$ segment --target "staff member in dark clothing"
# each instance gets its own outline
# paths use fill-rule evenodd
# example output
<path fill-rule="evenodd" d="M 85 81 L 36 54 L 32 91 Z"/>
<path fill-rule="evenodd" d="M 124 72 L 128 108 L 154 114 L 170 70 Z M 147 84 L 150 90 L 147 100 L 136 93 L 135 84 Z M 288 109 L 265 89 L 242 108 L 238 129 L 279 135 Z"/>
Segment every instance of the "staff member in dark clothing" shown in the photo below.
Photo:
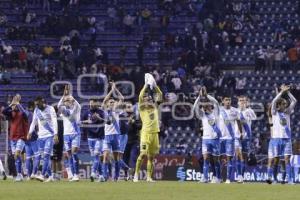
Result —
<path fill-rule="evenodd" d="M 119 137 L 120 143 L 120 167 L 124 170 L 125 174 L 124 180 L 128 181 L 127 180 L 129 179 L 128 174 L 129 166 L 124 162 L 123 157 L 126 146 L 127 146 L 128 138 L 129 123 L 132 119 L 133 115 L 132 114 L 132 104 L 128 103 L 125 103 L 122 107 L 123 112 L 120 115 L 120 133 Z"/>
<path fill-rule="evenodd" d="M 132 106 L 128 113 L 129 113 L 130 119 L 128 125 L 128 141 L 125 149 L 124 156 L 124 161 L 130 168 L 134 168 L 135 166 L 136 161 L 139 154 L 139 135 L 142 125 L 141 121 L 139 120 L 137 116 L 139 115 L 134 112 L 134 107 Z"/>
<path fill-rule="evenodd" d="M 54 108 L 57 114 L 58 134 L 58 138 L 59 142 L 53 146 L 53 152 L 51 157 L 53 173 L 52 172 L 53 178 L 53 180 L 60 180 L 60 176 L 57 174 L 61 173 L 62 167 L 62 163 L 61 163 L 63 155 L 63 147 L 64 143 L 63 134 L 64 132 L 63 121 L 58 112 L 58 109 L 56 105 Z"/>
<path fill-rule="evenodd" d="M 104 180 L 101 170 L 101 159 L 103 151 L 104 128 L 104 111 L 100 108 L 100 104 L 98 100 L 96 99 L 90 99 L 89 104 L 89 110 L 84 114 L 82 123 L 84 127 L 83 130 L 87 135 L 90 154 L 93 160 L 92 170 L 90 178 L 92 183 L 97 176 L 97 172 L 99 175 L 99 180 Z"/>

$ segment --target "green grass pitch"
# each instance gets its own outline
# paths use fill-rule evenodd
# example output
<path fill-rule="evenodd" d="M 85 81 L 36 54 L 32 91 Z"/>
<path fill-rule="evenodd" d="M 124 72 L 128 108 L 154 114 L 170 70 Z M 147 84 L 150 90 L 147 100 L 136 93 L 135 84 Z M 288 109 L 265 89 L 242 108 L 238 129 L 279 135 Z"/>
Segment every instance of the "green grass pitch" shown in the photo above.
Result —
<path fill-rule="evenodd" d="M 10 180 L 9 180 L 7 181 L 0 181 L 0 200 L 55 200 L 59 199 L 66 200 L 120 200 L 156 200 L 160 199 L 165 200 L 171 200 L 175 199 L 184 200 L 192 199 L 203 200 L 207 199 L 208 200 L 253 200 L 295 200 L 300 199 L 300 185 L 288 185 L 246 184 L 232 184 L 228 185 L 222 184 L 202 184 L 194 182 L 179 182 L 159 181 L 155 183 L 147 183 L 142 181 L 138 183 L 119 181 L 121 182 L 93 183 L 86 181 L 82 181 L 75 183 L 70 183 L 65 181 L 48 183 L 42 183 L 34 181 L 25 181 L 17 184 Z"/>

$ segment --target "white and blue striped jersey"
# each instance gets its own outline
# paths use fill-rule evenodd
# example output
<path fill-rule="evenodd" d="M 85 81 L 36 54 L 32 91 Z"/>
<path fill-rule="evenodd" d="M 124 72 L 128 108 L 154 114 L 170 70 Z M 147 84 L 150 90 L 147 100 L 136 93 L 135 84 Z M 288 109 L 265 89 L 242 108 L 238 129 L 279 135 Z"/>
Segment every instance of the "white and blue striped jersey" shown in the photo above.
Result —
<path fill-rule="evenodd" d="M 218 132 L 220 132 L 219 117 L 219 112 L 220 110 L 219 105 L 216 99 L 209 95 L 207 95 L 207 98 L 213 103 L 214 107 L 213 112 L 211 113 L 205 113 L 202 109 L 195 112 L 200 112 L 195 114 L 201 119 L 203 128 L 203 134 L 202 138 L 205 139 L 216 139 L 220 137 Z M 195 102 L 193 108 L 194 110 L 198 108 L 198 106 L 197 106 L 200 100 L 200 97 L 198 97 Z"/>
<path fill-rule="evenodd" d="M 272 138 L 291 138 L 290 118 L 290 116 L 293 111 L 297 101 L 293 95 L 289 92 L 288 91 L 288 95 L 290 99 L 290 104 L 288 108 L 283 112 L 279 112 L 276 107 L 278 99 L 281 97 L 282 93 L 281 91 L 277 96 L 273 99 L 271 107 L 272 120 L 273 124 L 273 131 L 271 137 Z"/>
<path fill-rule="evenodd" d="M 105 135 L 113 135 L 120 134 L 120 120 L 119 118 L 120 112 L 116 111 L 112 111 L 108 110 L 109 111 L 105 111 L 105 117 L 106 121 L 104 129 Z"/>
<path fill-rule="evenodd" d="M 58 107 L 60 111 L 61 114 L 59 115 L 62 117 L 64 129 L 64 135 L 69 135 L 80 134 L 80 122 L 81 106 L 74 98 L 74 103 L 72 107 L 71 108 L 67 108 L 67 107 L 62 105 L 62 98 L 58 104 Z"/>
<path fill-rule="evenodd" d="M 249 108 L 242 110 L 239 107 L 238 110 L 238 119 L 240 120 L 242 127 L 242 132 L 241 134 L 237 123 L 235 123 L 235 138 L 240 138 L 242 134 L 243 139 L 249 139 L 248 136 L 251 137 L 252 129 L 251 130 L 252 120 L 256 120 L 257 117 L 253 109 Z"/>
<path fill-rule="evenodd" d="M 33 118 L 30 126 L 29 133 L 30 134 L 32 134 L 34 130 L 35 132 L 35 128 L 38 124 L 38 137 L 40 138 L 44 138 L 52 136 L 57 134 L 57 128 L 58 130 L 57 121 L 57 116 L 55 110 L 52 106 L 47 105 L 45 109 L 43 111 L 37 108 L 36 107 L 33 114 Z"/>
<path fill-rule="evenodd" d="M 228 109 L 227 109 L 222 106 L 221 108 L 220 106 L 220 127 L 222 134 L 221 140 L 222 139 L 234 139 L 235 135 L 235 131 L 234 129 L 236 121 L 237 119 L 238 121 L 238 112 L 237 108 L 231 107 Z"/>

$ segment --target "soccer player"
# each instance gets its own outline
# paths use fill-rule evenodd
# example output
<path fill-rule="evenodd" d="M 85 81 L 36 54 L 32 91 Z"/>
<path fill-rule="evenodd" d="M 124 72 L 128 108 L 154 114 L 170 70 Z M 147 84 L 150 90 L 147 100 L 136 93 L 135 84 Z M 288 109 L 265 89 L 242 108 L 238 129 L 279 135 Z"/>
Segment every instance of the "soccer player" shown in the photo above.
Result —
<path fill-rule="evenodd" d="M 41 181 L 45 181 L 45 176 L 48 171 L 49 164 L 50 160 L 50 156 L 52 152 L 53 148 L 53 142 L 57 144 L 58 143 L 57 128 L 58 130 L 57 123 L 57 118 L 55 110 L 52 106 L 46 104 L 45 98 L 38 96 L 35 101 L 36 107 L 34 111 L 33 116 L 32 122 L 30 126 L 29 132 L 26 139 L 30 140 L 32 136 L 36 126 L 38 126 L 38 140 L 40 156 L 36 156 L 35 164 L 37 167 L 42 155 L 43 155 L 43 161 L 42 174 L 38 176 L 35 174 L 32 176 Z"/>
<path fill-rule="evenodd" d="M 292 154 L 292 146 L 291 137 L 292 135 L 290 125 L 290 116 L 293 111 L 297 101 L 290 91 L 290 87 L 286 85 L 282 85 L 280 88 L 281 90 L 273 100 L 271 106 L 271 110 L 273 126 L 273 132 L 269 144 L 268 157 L 274 161 L 273 172 L 274 178 L 276 181 L 279 159 L 282 157 L 284 157 L 282 168 L 283 168 L 282 173 L 282 184 L 285 184 L 286 174 L 288 174 L 288 183 L 293 184 L 290 161 L 290 157 Z M 268 179 L 267 181 L 270 185 L 272 182 L 272 172 L 271 167 L 273 166 L 268 166 Z M 281 97 L 286 94 L 289 99 L 289 105 L 287 100 Z"/>
<path fill-rule="evenodd" d="M 120 164 L 121 168 L 123 168 L 125 175 L 124 180 L 127 181 L 128 181 L 129 178 L 128 173 L 129 169 L 130 169 L 128 165 L 124 162 L 123 157 L 128 140 L 129 123 L 133 116 L 129 114 L 132 113 L 132 105 L 129 103 L 125 103 L 123 111 L 120 115 L 120 129 L 121 133 L 119 137 L 120 137 Z"/>
<path fill-rule="evenodd" d="M 119 156 L 120 146 L 119 136 L 120 134 L 120 122 L 119 117 L 120 113 L 121 112 L 116 109 L 123 103 L 124 97 L 116 87 L 115 83 L 111 83 L 111 89 L 110 91 L 105 98 L 102 104 L 102 108 L 104 109 L 105 113 L 105 135 L 103 145 L 103 149 L 104 153 L 103 158 L 103 166 L 102 171 L 104 178 L 105 179 L 100 180 L 101 182 L 109 180 L 108 179 L 108 169 L 110 158 L 110 154 L 111 150 L 113 152 L 115 172 L 114 181 L 118 181 L 120 170 Z M 111 97 L 114 90 L 117 94 L 118 98 L 119 101 L 117 102 Z"/>
<path fill-rule="evenodd" d="M 97 175 L 98 172 L 99 176 L 99 180 L 103 180 L 102 172 L 101 167 L 101 159 L 103 151 L 104 128 L 104 120 L 105 116 L 104 112 L 100 107 L 99 101 L 96 99 L 90 99 L 89 104 L 89 110 L 84 114 L 82 124 L 86 124 L 87 125 L 83 130 L 87 133 L 89 150 L 90 150 L 90 154 L 93 160 L 92 169 L 90 177 L 91 181 L 93 182 Z"/>
<path fill-rule="evenodd" d="M 136 167 L 133 181 L 138 183 L 138 176 L 141 166 L 144 157 L 147 157 L 147 182 L 153 182 L 152 175 L 154 168 L 153 160 L 155 155 L 159 152 L 159 138 L 158 134 L 160 130 L 159 127 L 159 116 L 158 103 L 162 101 L 162 93 L 161 91 L 154 81 L 152 85 L 148 84 L 145 80 L 145 84 L 140 93 L 139 98 L 138 107 L 142 124 L 140 143 L 140 154 L 138 158 L 136 163 Z M 153 98 L 151 94 L 153 92 L 154 96 Z M 150 90 L 152 86 L 153 90 Z M 152 77 L 153 81 L 155 79 Z"/>
<path fill-rule="evenodd" d="M 212 179 L 211 183 L 220 183 L 221 176 L 220 171 L 220 159 L 219 161 L 220 149 L 219 139 L 221 136 L 221 131 L 219 127 L 220 106 L 217 100 L 211 96 L 207 94 L 205 86 L 199 90 L 200 91 L 199 95 L 194 104 L 193 108 L 196 112 L 197 116 L 202 120 L 203 127 L 202 148 L 202 152 L 204 160 L 203 168 L 203 172 L 204 176 L 202 177 L 201 182 L 206 183 L 208 182 L 209 162 L 212 157 L 214 165 L 216 176 Z M 202 105 L 202 109 L 198 109 L 199 103 Z M 200 103 L 201 98 L 205 98 L 201 101 Z"/>
<path fill-rule="evenodd" d="M 231 97 L 227 96 L 224 96 L 222 100 L 223 105 L 220 109 L 220 127 L 222 134 L 220 142 L 220 152 L 221 156 L 225 156 L 226 158 L 227 170 L 227 175 L 226 182 L 224 182 L 228 184 L 231 182 L 232 166 L 233 168 L 232 160 L 234 153 L 234 142 L 235 132 L 234 127 L 237 122 L 238 118 L 238 110 L 235 108 L 231 106 Z"/>
<path fill-rule="evenodd" d="M 80 121 L 81 107 L 79 103 L 74 99 L 70 92 L 70 88 L 68 84 L 67 86 L 66 84 L 63 97 L 60 100 L 57 105 L 63 121 L 64 133 L 64 152 L 67 153 L 68 157 L 69 165 L 73 171 L 72 170 L 73 176 L 73 178 L 69 181 L 74 182 L 80 181 L 79 180 L 79 163 L 78 152 L 80 145 L 80 140 L 81 136 L 80 129 Z"/>
<path fill-rule="evenodd" d="M 17 94 L 17 95 L 13 97 L 13 99 L 11 103 L 8 107 L 4 109 L 3 113 L 10 121 L 10 141 L 12 153 L 14 155 L 17 174 L 15 181 L 18 182 L 23 180 L 22 169 L 22 152 L 25 146 L 25 142 L 27 137 L 28 127 L 29 127 L 28 122 L 28 113 L 23 107 L 20 103 L 21 97 L 21 96 Z"/>
<path fill-rule="evenodd" d="M 34 130 L 30 139 L 25 142 L 26 161 L 25 162 L 27 173 L 28 179 L 31 179 L 31 176 L 34 174 L 33 171 L 37 171 L 38 166 L 35 165 L 39 163 L 36 163 L 34 162 L 39 155 L 39 149 L 37 140 L 38 138 L 37 132 L 38 131 Z M 33 101 L 29 101 L 28 104 L 27 110 L 28 114 L 28 119 L 29 123 L 31 123 L 33 118 L 33 112 L 35 108 L 35 105 Z M 34 177 L 33 175 L 32 179 Z"/>
<path fill-rule="evenodd" d="M 238 97 L 238 117 L 242 126 L 241 130 L 242 130 L 240 133 L 240 128 L 236 122 L 235 129 L 235 144 L 236 166 L 238 175 L 238 179 L 237 182 L 239 183 L 243 183 L 243 177 L 245 169 L 246 162 L 250 148 L 250 144 L 252 136 L 251 124 L 252 120 L 256 120 L 256 115 L 254 111 L 249 107 L 249 99 L 245 96 L 242 96 Z"/>

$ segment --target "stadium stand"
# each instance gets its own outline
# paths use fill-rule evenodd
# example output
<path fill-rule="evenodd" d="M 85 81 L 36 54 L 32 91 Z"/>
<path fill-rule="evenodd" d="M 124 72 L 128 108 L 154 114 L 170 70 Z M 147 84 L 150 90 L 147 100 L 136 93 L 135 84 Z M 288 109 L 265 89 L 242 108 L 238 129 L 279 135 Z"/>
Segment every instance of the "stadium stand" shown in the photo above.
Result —
<path fill-rule="evenodd" d="M 2 40 L 1 59 L 1 80 L 6 80 L 0 86 L 0 102 L 5 103 L 14 93 L 20 93 L 24 102 L 31 100 L 37 95 L 47 96 L 48 102 L 53 103 L 57 101 L 50 96 L 50 83 L 56 80 L 66 80 L 72 83 L 74 90 L 74 97 L 78 99 L 77 77 L 83 73 L 104 74 L 108 80 L 132 80 L 138 91 L 143 80 L 142 73 L 151 71 L 156 77 L 168 100 L 169 94 L 181 93 L 184 101 L 189 102 L 195 101 L 192 94 L 199 90 L 198 85 L 205 85 L 209 91 L 219 96 L 226 92 L 232 94 L 247 94 L 253 102 L 260 102 L 257 106 L 264 107 L 274 96 L 274 86 L 284 83 L 295 84 L 295 89 L 299 89 L 296 84 L 299 80 L 297 47 L 299 49 L 299 16 L 300 4 L 282 0 L 265 0 L 207 1 L 203 0 L 187 1 L 156 1 L 146 0 L 134 1 L 118 0 L 112 1 L 94 0 L 80 1 L 79 5 L 68 5 L 63 2 L 51 1 L 50 7 L 40 4 L 35 1 L 1 0 L 0 5 L 0 36 Z M 164 121 L 165 128 L 163 136 L 162 154 L 178 154 L 182 149 L 196 153 L 200 150 L 200 136 L 194 120 L 186 122 L 174 121 L 166 117 Z M 253 143 L 256 153 L 266 154 L 269 131 L 264 119 L 254 122 L 254 134 Z M 82 85 L 85 95 L 93 95 L 101 80 L 84 79 Z M 299 123 L 293 123 L 293 131 L 299 136 Z M 296 111 L 291 120 L 298 119 L 300 113 Z M 55 86 L 54 91 L 59 93 L 61 87 Z M 88 151 L 86 143 L 83 143 L 84 149 Z M 261 116 L 266 117 L 262 111 Z"/>

